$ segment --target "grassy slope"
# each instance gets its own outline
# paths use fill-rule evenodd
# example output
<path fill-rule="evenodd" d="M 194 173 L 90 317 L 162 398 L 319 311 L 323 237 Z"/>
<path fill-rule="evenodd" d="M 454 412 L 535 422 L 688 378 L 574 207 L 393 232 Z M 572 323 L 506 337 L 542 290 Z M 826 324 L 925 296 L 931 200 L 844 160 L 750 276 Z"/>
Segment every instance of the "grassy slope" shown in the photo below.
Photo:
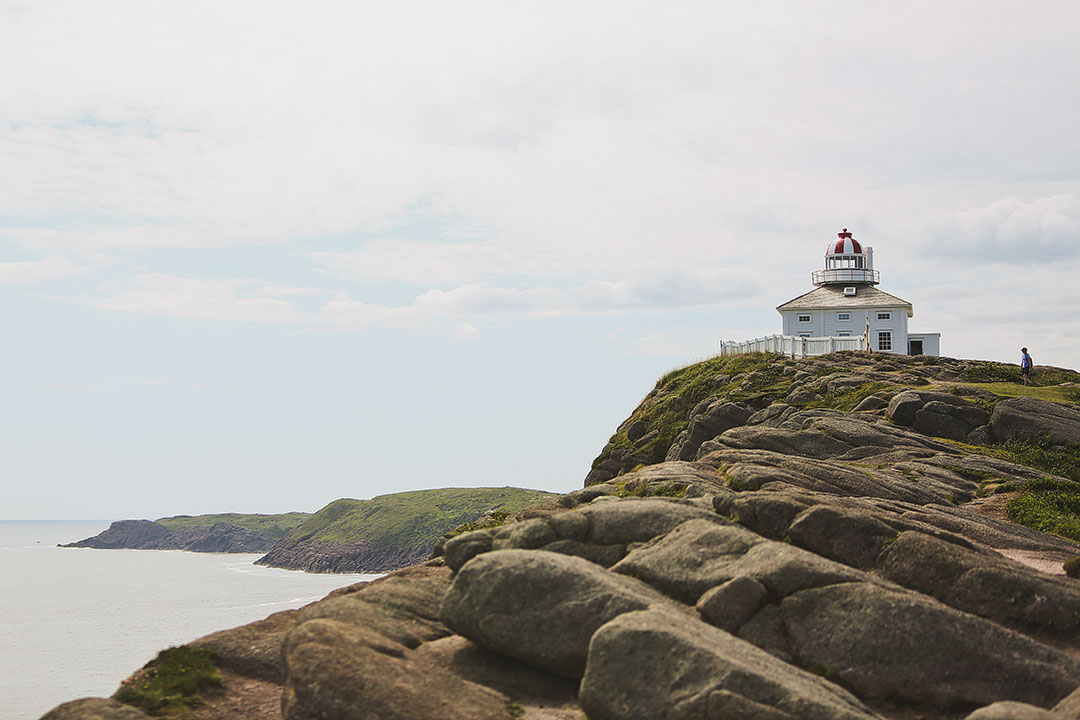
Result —
<path fill-rule="evenodd" d="M 279 540 L 306 520 L 313 516 L 309 513 L 290 513 L 273 515 L 228 513 L 193 516 L 176 516 L 157 519 L 153 521 L 171 530 L 194 528 L 208 528 L 218 523 L 225 523 L 242 527 L 258 532 L 274 540 Z"/>
<path fill-rule="evenodd" d="M 425 543 L 432 544 L 446 531 L 463 523 L 474 520 L 488 511 L 499 510 L 510 513 L 556 498 L 557 494 L 534 490 L 506 487 L 502 488 L 451 488 L 406 492 L 380 496 L 367 500 L 342 499 L 332 502 L 290 533 L 285 541 L 289 546 L 366 542 L 374 541 L 403 546 Z"/>

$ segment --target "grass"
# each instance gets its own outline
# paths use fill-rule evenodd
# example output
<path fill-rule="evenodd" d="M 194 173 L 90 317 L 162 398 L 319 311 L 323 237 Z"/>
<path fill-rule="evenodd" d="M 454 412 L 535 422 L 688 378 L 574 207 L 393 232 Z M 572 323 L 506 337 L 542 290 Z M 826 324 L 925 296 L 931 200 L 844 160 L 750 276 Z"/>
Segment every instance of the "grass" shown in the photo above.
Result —
<path fill-rule="evenodd" d="M 139 708 L 151 716 L 185 720 L 191 717 L 193 708 L 199 703 L 199 695 L 205 690 L 221 686 L 221 676 L 210 651 L 188 646 L 180 646 L 164 650 L 153 660 L 126 680 L 113 696 L 116 700 Z"/>
<path fill-rule="evenodd" d="M 977 385 L 1001 397 L 1031 397 L 1052 402 L 1080 404 L 1080 387 L 1053 385 L 1041 386 L 1035 385 L 1025 386 L 1021 383 L 1013 382 L 990 382 Z"/>
<path fill-rule="evenodd" d="M 1028 483 L 1024 491 L 1008 503 L 1006 511 L 1010 520 L 1029 527 L 1080 542 L 1080 483 L 1072 481 L 1060 481 L 1048 479 Z"/>
<path fill-rule="evenodd" d="M 272 515 L 225 513 L 194 516 L 184 515 L 157 519 L 154 522 L 171 530 L 191 528 L 209 528 L 218 523 L 223 523 L 239 526 L 262 534 L 276 541 L 281 539 L 290 531 L 311 517 L 311 513 L 291 513 Z"/>
<path fill-rule="evenodd" d="M 1023 386 L 1023 379 L 1018 365 L 1003 364 L 992 362 L 985 362 L 964 369 L 964 379 L 969 382 L 983 384 L 990 383 L 998 383 Z M 1036 366 L 1031 374 L 1030 380 L 1033 387 L 1044 387 L 1058 385 L 1064 382 L 1080 382 L 1080 373 L 1070 370 L 1045 366 L 1041 367 Z"/>
<path fill-rule="evenodd" d="M 1029 527 L 1080 542 L 1080 443 L 1054 447 L 1047 437 L 1015 438 L 985 447 L 953 442 L 949 443 L 970 452 L 987 455 L 1029 467 L 1067 479 L 1063 480 L 1047 478 L 1027 482 L 1021 486 L 1020 492 L 1007 503 L 1006 512 L 1010 520 Z M 1012 483 L 1005 483 L 999 490 L 1013 490 L 1016 486 Z M 991 477 L 971 477 L 985 482 Z"/>

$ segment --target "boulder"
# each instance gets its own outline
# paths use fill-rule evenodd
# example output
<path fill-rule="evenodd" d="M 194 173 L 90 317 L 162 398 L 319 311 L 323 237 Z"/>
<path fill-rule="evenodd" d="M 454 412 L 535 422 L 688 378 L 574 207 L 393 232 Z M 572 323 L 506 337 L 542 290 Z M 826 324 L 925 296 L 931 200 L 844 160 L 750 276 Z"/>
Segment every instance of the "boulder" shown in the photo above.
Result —
<path fill-rule="evenodd" d="M 1043 708 L 1024 703 L 1012 701 L 1000 701 L 979 709 L 968 715 L 964 720 L 1062 720 L 1059 716 Z"/>
<path fill-rule="evenodd" d="M 353 592 L 336 593 L 321 601 L 307 606 L 299 611 L 300 623 L 316 619 L 328 619 L 366 627 L 405 647 L 414 648 L 422 643 L 450 635 L 449 631 L 439 619 L 438 610 L 442 598 L 449 586 L 451 573 L 447 567 L 414 566 L 373 581 L 348 588 Z"/>
<path fill-rule="evenodd" d="M 598 545 L 626 544 L 647 541 L 666 533 L 683 522 L 693 519 L 705 519 L 718 524 L 728 523 L 708 509 L 686 502 L 679 502 L 663 499 L 626 498 L 616 502 L 591 503 L 573 511 L 582 514 L 588 522 L 588 529 L 584 541 Z"/>
<path fill-rule="evenodd" d="M 711 439 L 730 429 L 744 425 L 753 412 L 747 407 L 739 403 L 717 401 L 710 403 L 703 413 L 691 415 L 688 428 L 678 437 L 667 453 L 667 461 L 678 460 L 686 461 L 694 459 L 698 449 L 703 442 Z"/>
<path fill-rule="evenodd" d="M 446 565 L 452 572 L 456 572 L 466 562 L 477 555 L 492 549 L 493 533 L 489 530 L 482 529 L 463 533 L 446 540 L 443 549 L 443 555 Z"/>
<path fill-rule="evenodd" d="M 757 648 L 725 632 L 669 612 L 653 610 L 623 614 L 600 628 L 590 644 L 587 665 L 580 692 L 581 705 L 591 720 L 687 720 L 737 718 L 760 720 L 793 720 L 803 718 L 838 720 L 868 720 L 879 717 L 841 687 L 784 663 Z"/>
<path fill-rule="evenodd" d="M 855 568 L 868 569 L 873 567 L 881 549 L 888 540 L 896 537 L 897 533 L 894 529 L 869 513 L 822 505 L 818 505 L 801 513 L 788 527 L 788 535 L 793 543 L 817 554 Z"/>
<path fill-rule="evenodd" d="M 1059 720 L 1080 720 L 1080 685 L 1072 692 L 1054 706 L 1051 710 Z"/>
<path fill-rule="evenodd" d="M 741 576 L 752 578 L 768 589 L 771 598 L 778 599 L 800 590 L 829 584 L 870 579 L 865 574 L 790 545 L 768 540 L 744 528 L 733 526 L 722 526 L 693 519 L 683 524 L 656 542 L 634 550 L 612 568 L 614 572 L 635 577 L 675 598 L 688 603 L 695 603 L 705 591 Z"/>
<path fill-rule="evenodd" d="M 638 580 L 609 572 L 581 558 L 539 550 L 502 550 L 482 554 L 469 561 L 460 569 L 442 602 L 441 613 L 444 622 L 457 633 L 490 650 L 513 657 L 558 676 L 578 678 L 584 670 L 589 640 L 597 628 L 620 614 L 656 606 L 685 609 Z"/>
<path fill-rule="evenodd" d="M 298 610 L 289 610 L 273 614 L 262 620 L 239 627 L 210 634 L 194 641 L 189 645 L 212 651 L 217 666 L 244 676 L 279 683 L 285 680 L 280 651 L 286 634 L 297 624 L 300 614 Z"/>
<path fill-rule="evenodd" d="M 820 669 L 867 701 L 898 701 L 928 710 L 984 706 L 1004 699 L 1045 706 L 1055 703 L 1076 687 L 1080 674 L 1080 661 L 982 618 L 958 611 L 917 593 L 865 583 L 845 583 L 806 590 L 787 597 L 779 605 L 796 660 L 802 666 Z"/>
<path fill-rule="evenodd" d="M 905 532 L 882 553 L 882 570 L 889 580 L 934 597 L 951 606 L 1019 629 L 1043 631 L 1063 638 L 1080 636 L 1076 613 L 1080 607 L 1080 585 L 1067 579 L 1044 574 L 993 552 L 958 545 L 917 532 Z"/>
<path fill-rule="evenodd" d="M 1080 442 L 1080 407 L 1055 403 L 1028 397 L 1005 399 L 995 405 L 990 421 L 994 438 L 998 441 L 1016 437 L 1044 436 L 1049 438 L 1051 443 L 1061 445 Z"/>
<path fill-rule="evenodd" d="M 133 707 L 112 699 L 94 698 L 86 698 L 62 704 L 42 716 L 41 720 L 150 720 L 150 716 Z"/>
<path fill-rule="evenodd" d="M 972 405 L 959 405 L 938 401 L 931 401 L 924 404 L 915 414 L 913 428 L 928 435 L 962 441 L 972 431 L 988 422 L 990 415 L 985 409 Z"/>
<path fill-rule="evenodd" d="M 739 576 L 707 591 L 699 598 L 696 607 L 703 618 L 713 626 L 734 633 L 747 621 L 756 614 L 767 599 L 768 591 L 761 583 L 747 576 Z"/>
<path fill-rule="evenodd" d="M 414 720 L 418 718 L 438 718 L 448 720 L 509 720 L 508 698 L 490 689 L 465 680 L 434 664 L 415 657 L 408 649 L 367 628 L 331 620 L 306 621 L 289 634 L 283 651 L 289 679 L 282 703 L 283 720 L 361 720 L 374 717 L 383 720 Z"/>

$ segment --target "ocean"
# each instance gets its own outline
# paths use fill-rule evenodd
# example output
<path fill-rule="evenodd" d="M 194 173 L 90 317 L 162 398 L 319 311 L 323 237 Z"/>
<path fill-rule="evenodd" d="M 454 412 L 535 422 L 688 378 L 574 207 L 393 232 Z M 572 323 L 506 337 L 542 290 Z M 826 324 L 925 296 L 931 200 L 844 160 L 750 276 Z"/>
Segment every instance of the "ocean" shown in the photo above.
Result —
<path fill-rule="evenodd" d="M 210 554 L 175 551 L 67 549 L 55 546 L 94 535 L 108 527 L 109 521 L 0 521 L 0 716 L 6 720 L 34 720 L 62 702 L 88 696 L 107 697 L 113 693 L 123 679 L 154 657 L 159 650 L 318 600 L 336 588 L 375 578 L 379 575 L 336 575 L 303 573 L 255 566 L 256 554 Z"/>

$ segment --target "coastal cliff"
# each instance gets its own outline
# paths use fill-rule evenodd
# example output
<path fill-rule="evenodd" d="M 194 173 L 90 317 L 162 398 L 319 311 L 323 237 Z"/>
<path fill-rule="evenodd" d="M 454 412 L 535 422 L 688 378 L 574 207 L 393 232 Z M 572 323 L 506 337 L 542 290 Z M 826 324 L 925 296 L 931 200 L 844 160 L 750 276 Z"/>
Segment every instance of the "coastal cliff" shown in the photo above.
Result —
<path fill-rule="evenodd" d="M 230 513 L 198 516 L 176 516 L 155 520 L 127 520 L 115 521 L 103 532 L 95 536 L 60 546 L 71 548 L 183 550 L 195 552 L 240 553 L 266 553 L 293 528 L 311 516 L 306 513 L 293 513 L 273 515 L 239 514 Z"/>
<path fill-rule="evenodd" d="M 322 718 L 601 720 L 748 718 L 1078 720 L 1080 713 L 1080 442 L 1080 374 L 1043 368 L 1034 387 L 1021 386 L 1015 366 L 929 357 L 835 355 L 801 360 L 759 354 L 710 360 L 665 375 L 602 449 L 580 490 L 506 516 L 492 514 L 444 536 L 431 559 L 370 582 L 342 588 L 321 601 L 167 651 L 126 681 L 114 698 L 81 700 L 58 707 L 45 720 L 138 720 L 150 712 L 171 717 L 307 720 Z"/>
<path fill-rule="evenodd" d="M 429 557 L 432 546 L 443 534 L 464 523 L 475 521 L 486 514 L 506 517 L 528 506 L 558 497 L 554 493 L 518 488 L 448 488 L 389 494 L 365 500 L 342 499 L 332 502 L 292 530 L 256 564 L 287 569 L 329 573 L 388 572 L 421 562 Z"/>

